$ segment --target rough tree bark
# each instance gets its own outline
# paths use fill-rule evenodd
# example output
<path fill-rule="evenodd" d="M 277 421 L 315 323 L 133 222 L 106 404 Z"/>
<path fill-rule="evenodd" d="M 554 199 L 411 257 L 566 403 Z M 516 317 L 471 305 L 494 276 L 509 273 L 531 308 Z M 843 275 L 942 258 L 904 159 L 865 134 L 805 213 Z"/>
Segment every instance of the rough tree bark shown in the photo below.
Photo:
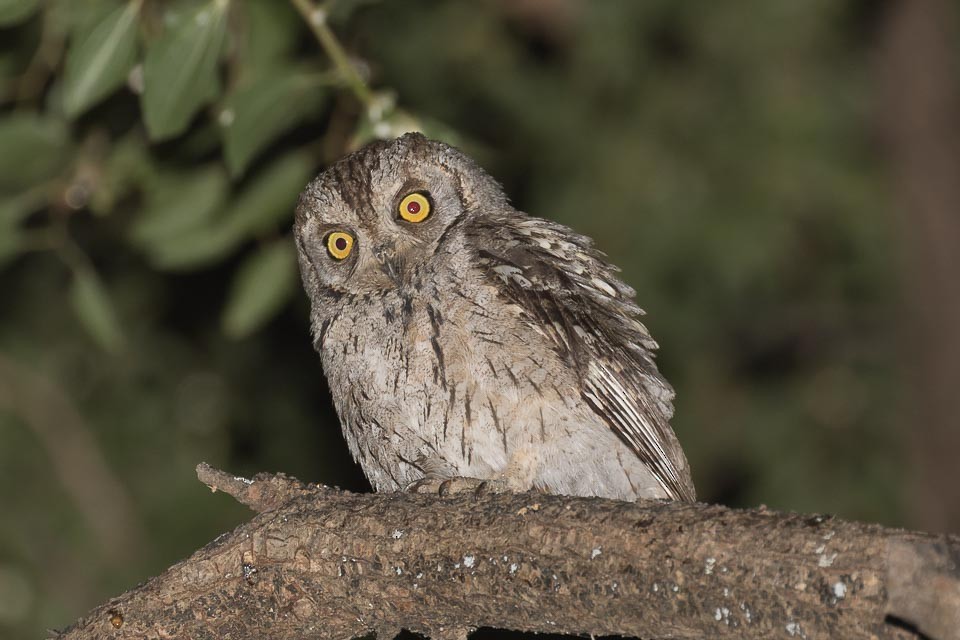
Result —
<path fill-rule="evenodd" d="M 354 494 L 320 486 L 309 486 L 282 475 L 260 475 L 250 482 L 201 465 L 197 474 L 212 488 L 226 491 L 260 513 L 249 522 L 224 535 L 159 576 L 99 606 L 69 628 L 53 636 L 59 639 L 229 638 L 236 639 L 352 638 L 373 632 L 390 639 L 401 627 L 441 639 L 463 638 L 477 627 L 591 635 L 617 634 L 650 638 L 911 638 L 916 629 L 935 639 L 960 638 L 960 537 L 917 533 L 837 520 L 829 516 L 784 514 L 763 510 L 734 510 L 712 505 L 658 502 L 636 503 L 530 494 L 476 495 Z"/>

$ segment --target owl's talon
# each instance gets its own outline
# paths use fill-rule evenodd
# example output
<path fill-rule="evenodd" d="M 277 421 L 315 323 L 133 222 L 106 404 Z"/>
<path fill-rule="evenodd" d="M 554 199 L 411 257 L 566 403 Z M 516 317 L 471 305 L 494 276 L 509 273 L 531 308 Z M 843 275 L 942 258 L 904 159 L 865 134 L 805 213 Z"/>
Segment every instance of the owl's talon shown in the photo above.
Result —
<path fill-rule="evenodd" d="M 471 492 L 478 497 L 491 494 L 497 494 L 510 491 L 510 487 L 505 480 L 500 478 L 486 479 L 467 477 L 455 477 L 447 480 L 442 483 L 440 487 L 441 495 L 452 495 Z"/>
<path fill-rule="evenodd" d="M 442 485 L 445 481 L 444 479 L 431 476 L 427 476 L 409 484 L 404 490 L 409 493 L 428 494 L 440 494 Z"/>
<path fill-rule="evenodd" d="M 454 483 L 454 479 L 452 478 L 443 481 L 439 484 L 438 493 L 441 497 L 445 497 L 452 494 L 457 492 Z"/>
<path fill-rule="evenodd" d="M 489 479 L 483 481 L 476 487 L 475 492 L 478 497 L 487 495 L 504 493 L 512 491 L 512 488 L 506 480 L 501 478 Z"/>
<path fill-rule="evenodd" d="M 468 477 L 460 477 L 440 478 L 428 476 L 414 482 L 407 486 L 407 492 L 426 494 L 434 494 L 445 497 L 472 492 L 478 497 L 490 494 L 495 494 L 510 491 L 508 484 L 504 479 L 483 479 Z"/>

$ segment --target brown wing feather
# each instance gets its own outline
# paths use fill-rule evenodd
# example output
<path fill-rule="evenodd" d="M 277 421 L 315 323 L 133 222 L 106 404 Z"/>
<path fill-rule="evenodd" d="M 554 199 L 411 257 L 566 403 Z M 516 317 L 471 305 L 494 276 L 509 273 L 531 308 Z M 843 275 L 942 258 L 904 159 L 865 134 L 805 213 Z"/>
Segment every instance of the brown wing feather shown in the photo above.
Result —
<path fill-rule="evenodd" d="M 601 253 L 593 249 L 590 239 L 556 223 L 532 217 L 473 220 L 465 230 L 477 253 L 477 260 L 505 298 L 520 307 L 524 318 L 551 341 L 553 349 L 579 372 L 583 398 L 653 472 L 668 494 L 677 499 L 694 500 L 694 490 L 685 458 L 668 422 L 672 414 L 673 390 L 657 370 L 652 357 L 657 345 L 639 319 L 643 312 L 633 301 L 634 291 L 616 277 L 617 268 L 606 261 Z"/>

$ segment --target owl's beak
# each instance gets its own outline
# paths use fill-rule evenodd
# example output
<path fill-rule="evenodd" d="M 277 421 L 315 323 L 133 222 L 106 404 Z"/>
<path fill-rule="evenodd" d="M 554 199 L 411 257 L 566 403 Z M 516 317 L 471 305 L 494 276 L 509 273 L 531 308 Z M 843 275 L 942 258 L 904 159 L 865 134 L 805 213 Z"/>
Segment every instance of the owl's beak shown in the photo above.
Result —
<path fill-rule="evenodd" d="M 397 285 L 401 284 L 401 267 L 400 262 L 397 257 L 394 245 L 381 245 L 374 250 L 374 255 L 380 266 L 382 271 Z"/>

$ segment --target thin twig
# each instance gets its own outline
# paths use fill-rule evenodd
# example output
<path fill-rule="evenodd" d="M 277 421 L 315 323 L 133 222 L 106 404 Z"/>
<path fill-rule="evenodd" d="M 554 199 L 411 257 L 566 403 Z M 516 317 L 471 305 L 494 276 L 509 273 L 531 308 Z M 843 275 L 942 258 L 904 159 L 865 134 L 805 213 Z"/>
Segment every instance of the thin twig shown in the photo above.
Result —
<path fill-rule="evenodd" d="M 348 55 L 327 23 L 327 12 L 323 7 L 315 4 L 310 0 L 290 0 L 308 25 L 321 46 L 334 65 L 344 81 L 358 100 L 368 109 L 374 105 L 374 95 L 349 59 Z"/>
<path fill-rule="evenodd" d="M 18 84 L 15 96 L 16 101 L 21 104 L 36 102 L 41 95 L 51 74 L 56 67 L 62 53 L 65 41 L 65 35 L 61 29 L 56 26 L 53 10 L 47 8 L 44 13 L 43 18 L 40 42 L 26 69 L 18 80 Z"/>
<path fill-rule="evenodd" d="M 49 455 L 49 472 L 58 478 L 97 541 L 104 562 L 114 566 L 124 566 L 134 559 L 150 552 L 148 537 L 127 488 L 110 467 L 99 444 L 72 400 L 55 381 L 0 354 L 0 409 L 12 412 L 34 433 Z"/>

